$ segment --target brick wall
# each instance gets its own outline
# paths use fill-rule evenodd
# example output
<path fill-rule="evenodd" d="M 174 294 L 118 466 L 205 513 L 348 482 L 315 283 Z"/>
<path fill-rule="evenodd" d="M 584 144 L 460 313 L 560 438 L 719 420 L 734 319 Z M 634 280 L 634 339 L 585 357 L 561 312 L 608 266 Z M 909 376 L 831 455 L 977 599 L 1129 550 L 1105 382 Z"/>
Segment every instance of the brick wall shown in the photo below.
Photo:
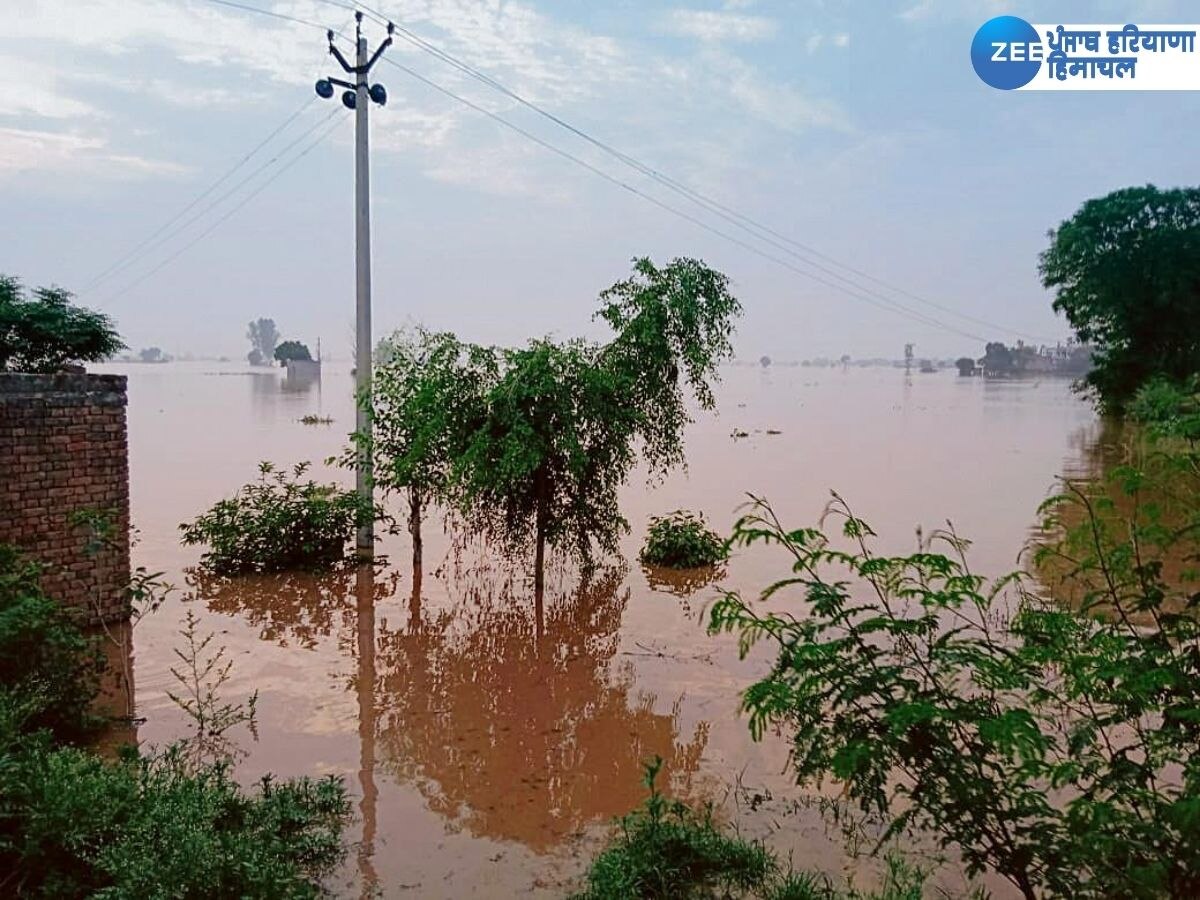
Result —
<path fill-rule="evenodd" d="M 121 621 L 128 617 L 127 589 L 129 582 L 129 507 L 126 411 L 126 380 L 124 376 L 72 374 L 38 375 L 0 373 L 0 542 L 15 545 L 43 565 L 42 586 L 48 595 L 82 611 L 89 623 Z M 72 515 L 88 510 L 104 511 L 112 526 L 100 547 L 92 538 L 93 530 L 85 525 L 72 525 Z"/>

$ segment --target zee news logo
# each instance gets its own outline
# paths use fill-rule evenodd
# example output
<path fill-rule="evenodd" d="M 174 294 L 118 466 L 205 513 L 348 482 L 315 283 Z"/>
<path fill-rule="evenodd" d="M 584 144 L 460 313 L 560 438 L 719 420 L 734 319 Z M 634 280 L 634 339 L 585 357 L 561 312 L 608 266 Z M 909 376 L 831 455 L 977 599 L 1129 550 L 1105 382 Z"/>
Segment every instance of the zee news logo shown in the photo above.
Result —
<path fill-rule="evenodd" d="M 981 80 L 993 88 L 1009 90 L 1200 90 L 1200 57 L 1195 53 L 1196 38 L 1200 25 L 1104 25 L 1031 24 L 1016 16 L 999 16 L 985 22 L 976 33 L 971 45 L 972 66 Z"/>

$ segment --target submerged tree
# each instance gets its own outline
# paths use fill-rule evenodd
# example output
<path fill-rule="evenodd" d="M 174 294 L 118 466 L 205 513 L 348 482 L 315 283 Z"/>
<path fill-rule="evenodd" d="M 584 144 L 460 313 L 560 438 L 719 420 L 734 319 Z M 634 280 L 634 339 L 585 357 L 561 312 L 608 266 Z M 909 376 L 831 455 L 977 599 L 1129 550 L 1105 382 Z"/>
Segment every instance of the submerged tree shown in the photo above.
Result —
<path fill-rule="evenodd" d="M 273 358 L 284 366 L 288 360 L 305 361 L 312 361 L 312 355 L 307 345 L 295 340 L 288 340 L 279 344 L 273 351 Z"/>
<path fill-rule="evenodd" d="M 0 274 L 0 371 L 16 371 L 36 373 L 53 373 L 65 365 L 103 361 L 124 347 L 108 315 L 73 305 L 71 292 L 55 287 L 33 289 L 29 296 L 17 278 Z"/>
<path fill-rule="evenodd" d="M 380 344 L 373 380 L 373 448 L 376 482 L 386 489 L 407 492 L 409 507 L 408 527 L 413 541 L 413 568 L 422 566 L 422 523 L 429 501 L 452 504 L 451 476 L 455 459 L 462 454 L 471 429 L 483 419 L 483 397 L 488 386 L 496 379 L 496 351 L 460 342 L 453 334 L 418 329 L 398 332 Z"/>
<path fill-rule="evenodd" d="M 534 551 L 535 593 L 541 595 L 546 546 L 566 551 L 586 565 L 596 549 L 614 552 L 618 536 L 628 527 L 619 510 L 617 492 L 641 454 L 653 478 L 683 463 L 683 430 L 691 420 L 686 403 L 690 393 L 703 410 L 714 407 L 713 387 L 719 362 L 731 354 L 732 322 L 741 308 L 729 291 L 727 277 L 694 259 L 677 259 L 661 269 L 645 258 L 634 261 L 634 276 L 604 291 L 598 316 L 616 332 L 610 343 L 532 341 L 527 347 L 504 352 L 500 375 L 485 397 L 483 420 L 473 430 L 454 468 L 456 501 L 469 526 L 513 552 Z"/>
<path fill-rule="evenodd" d="M 247 337 L 253 347 L 246 357 L 252 365 L 266 365 L 273 358 L 280 335 L 273 319 L 265 318 L 260 318 L 250 322 L 248 326 Z"/>

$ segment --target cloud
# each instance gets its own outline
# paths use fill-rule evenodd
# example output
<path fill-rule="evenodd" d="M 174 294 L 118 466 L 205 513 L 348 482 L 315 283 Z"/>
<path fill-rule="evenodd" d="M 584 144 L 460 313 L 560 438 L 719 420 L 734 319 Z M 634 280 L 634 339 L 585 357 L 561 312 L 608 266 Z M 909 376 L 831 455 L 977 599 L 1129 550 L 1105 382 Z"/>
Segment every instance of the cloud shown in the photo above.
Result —
<path fill-rule="evenodd" d="M 273 122 L 282 117 L 321 74 L 331 74 L 321 31 L 309 26 L 190 0 L 42 0 L 8 24 L 0 46 L 14 57 L 0 71 L 15 78 L 0 108 L 26 117 L 1 123 L 27 135 L 7 138 L 25 168 L 36 165 L 39 157 L 28 149 L 35 133 L 47 145 L 44 166 L 58 172 L 71 141 L 88 157 L 89 172 L 172 173 L 179 167 L 143 158 L 148 137 L 203 158 L 203 144 L 164 128 L 228 128 L 223 119 L 253 106 Z M 645 154 L 668 119 L 675 129 L 692 129 L 690 141 L 664 143 L 660 159 L 668 168 L 685 169 L 699 159 L 707 170 L 721 154 L 749 153 L 773 131 L 846 126 L 839 107 L 766 74 L 756 63 L 722 52 L 723 46 L 767 40 L 777 33 L 775 20 L 745 12 L 754 0 L 728 0 L 711 11 L 676 9 L 663 20 L 669 30 L 700 42 L 684 49 L 645 37 L 619 40 L 549 14 L 555 3 L 535 8 L 528 0 L 378 0 L 376 5 L 398 23 L 544 107 L 580 123 L 635 155 Z M 545 194 L 548 155 L 388 64 L 377 71 L 393 98 L 385 114 L 374 117 L 375 147 L 431 177 L 493 191 Z M 480 105 L 569 148 L 573 141 L 512 101 L 398 37 L 384 59 L 412 69 Z M 346 31 L 350 14 L 319 0 L 274 0 L 259 7 Z M 185 126 L 155 113 L 145 98 L 197 112 Z M 56 81 L 27 68 L 34 46 L 40 58 L 59 59 Z M 721 134 L 694 126 L 714 115 L 724 116 Z M 48 122 L 56 114 L 73 125 L 65 137 Z M 529 177 L 515 178 L 510 170 L 517 159 L 530 170 Z M 144 81 L 140 75 L 147 59 L 158 61 Z M 382 37 L 382 28 L 367 22 L 368 35 Z M 825 36 L 826 46 L 839 46 L 836 36 Z"/>
<path fill-rule="evenodd" d="M 0 116 L 24 117 L 29 116 L 45 119 L 73 119 L 102 117 L 102 112 L 92 105 L 75 98 L 65 96 L 61 90 L 57 70 L 33 61 L 7 55 L 0 55 L 0 81 L 6 86 L 0 93 Z"/>
<path fill-rule="evenodd" d="M 848 47 L 850 43 L 850 35 L 847 33 L 838 33 L 827 36 L 819 32 L 811 35 L 805 40 L 805 50 L 810 55 L 814 53 L 824 45 L 827 44 L 833 48 L 844 49 Z"/>
<path fill-rule="evenodd" d="M 175 175 L 188 171 L 185 167 L 173 163 L 111 151 L 106 140 L 100 137 L 67 132 L 53 132 L 13 128 L 0 128 L 0 178 L 33 171 L 69 173 L 79 175 L 125 178 L 168 174 Z"/>
<path fill-rule="evenodd" d="M 689 37 L 708 42 L 730 42 L 747 43 L 768 40 L 776 34 L 778 26 L 774 20 L 765 17 L 740 14 L 731 12 L 676 9 L 671 11 L 664 20 L 663 27 L 666 32 L 679 36 Z"/>
<path fill-rule="evenodd" d="M 901 19 L 910 22 L 916 22 L 928 18 L 932 13 L 934 9 L 934 0 L 918 0 L 918 2 L 902 11 L 897 15 Z"/>
<path fill-rule="evenodd" d="M 848 121 L 842 109 L 835 103 L 817 98 L 791 85 L 775 82 L 763 77 L 756 68 L 739 57 L 714 49 L 705 55 L 704 62 L 710 81 L 705 88 L 711 96 L 728 96 L 740 111 L 783 131 L 800 132 L 815 128 L 849 129 Z"/>

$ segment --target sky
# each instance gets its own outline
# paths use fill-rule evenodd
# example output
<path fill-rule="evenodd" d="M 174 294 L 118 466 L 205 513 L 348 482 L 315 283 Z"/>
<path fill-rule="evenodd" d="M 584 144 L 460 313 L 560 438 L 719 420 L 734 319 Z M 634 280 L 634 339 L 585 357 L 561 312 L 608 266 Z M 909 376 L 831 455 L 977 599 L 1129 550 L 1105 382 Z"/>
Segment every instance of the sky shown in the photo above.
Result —
<path fill-rule="evenodd" d="M 750 358 L 899 357 L 910 341 L 920 356 L 980 355 L 984 339 L 1052 342 L 1068 335 L 1036 273 L 1048 232 L 1088 199 L 1128 185 L 1195 185 L 1200 97 L 1194 93 L 1006 93 L 985 86 L 970 69 L 969 42 L 986 18 L 1008 12 L 1030 21 L 1170 23 L 1198 19 L 1189 0 L 1000 3 L 993 0 L 522 0 L 371 0 L 370 8 L 594 138 L 722 206 L 716 215 L 423 49 L 397 39 L 371 77 L 387 87 L 388 104 L 370 109 L 375 333 L 418 322 L 478 342 L 516 344 L 538 335 L 604 337 L 593 317 L 599 291 L 628 274 L 632 257 L 698 257 L 727 274 L 745 310 L 734 346 Z M 339 74 L 319 25 L 352 36 L 352 14 L 341 0 L 237 0 L 301 23 L 204 0 L 0 0 L 0 270 L 32 285 L 57 284 L 112 315 L 131 349 L 156 345 L 174 354 L 245 356 L 247 321 L 271 316 L 283 335 L 346 358 L 354 345 L 353 115 L 313 92 L 315 78 Z M 765 241 L 737 227 L 748 219 L 772 230 Z M 385 30 L 368 19 L 364 30 L 373 47 Z"/>

